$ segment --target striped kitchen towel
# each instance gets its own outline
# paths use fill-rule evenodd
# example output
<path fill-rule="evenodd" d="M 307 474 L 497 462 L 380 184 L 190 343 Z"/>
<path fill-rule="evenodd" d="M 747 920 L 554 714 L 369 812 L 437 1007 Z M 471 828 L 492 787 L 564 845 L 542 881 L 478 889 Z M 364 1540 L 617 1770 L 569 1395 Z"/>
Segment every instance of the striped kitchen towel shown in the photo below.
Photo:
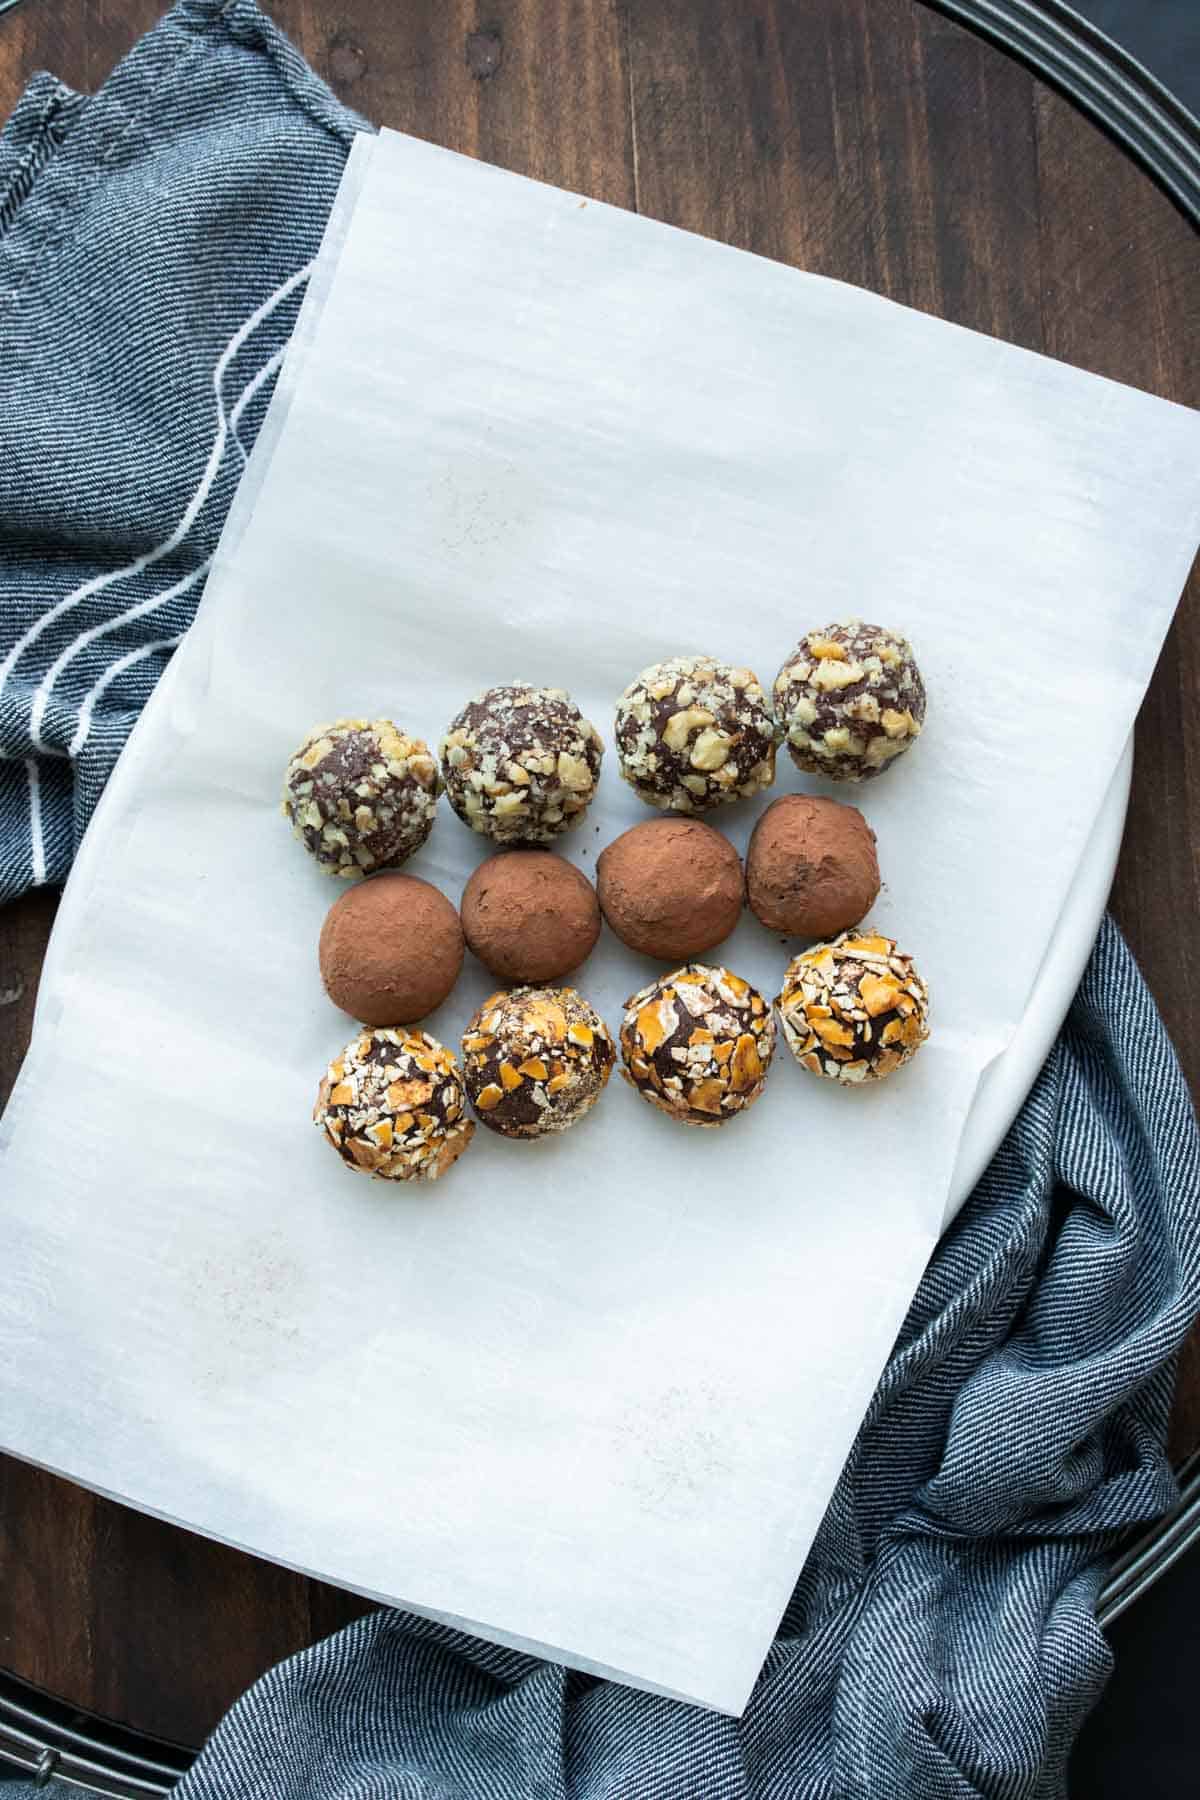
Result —
<path fill-rule="evenodd" d="M 1110 1666 L 1095 1616 L 1096 1597 L 1121 1534 L 1164 1511 L 1176 1492 L 1163 1447 L 1172 1394 L 1170 1359 L 1200 1304 L 1200 1142 L 1186 1087 L 1144 984 L 1115 926 L 1106 922 L 1063 1033 L 994 1163 L 934 1256 L 878 1389 L 744 1717 L 738 1721 L 567 1671 L 394 1611 L 378 1613 L 275 1669 L 233 1708 L 179 1792 L 187 1800 L 648 1800 L 1045 1800 L 1065 1795 L 1070 1745 Z M 697 1629 L 721 1631 L 718 1614 Z"/>
<path fill-rule="evenodd" d="M 1169 1506 L 1175 1489 L 1164 1448 L 1173 1356 L 1200 1304 L 1200 1145 L 1185 1086 L 1146 990 L 1115 928 L 1106 924 L 1066 1029 L 1001 1152 L 934 1259 L 880 1386 L 742 1722 L 565 1671 L 396 1612 L 381 1612 L 273 1672 L 236 1706 L 183 1786 L 189 1800 L 622 1800 L 1046 1799 L 1063 1793 L 1069 1744 L 1108 1667 L 1093 1605 L 1115 1544 Z M 116 755 L 197 604 L 231 496 L 260 423 L 354 131 L 359 127 L 248 0 L 182 0 L 92 99 L 36 77 L 0 140 L 0 893 L 61 880 Z"/>
<path fill-rule="evenodd" d="M 76 844 L 135 720 L 195 612 L 231 497 L 263 416 L 355 130 L 363 129 L 252 3 L 185 0 L 139 43 L 97 96 L 78 95 L 50 75 L 35 76 L 0 138 L 0 900 L 66 877 Z"/>

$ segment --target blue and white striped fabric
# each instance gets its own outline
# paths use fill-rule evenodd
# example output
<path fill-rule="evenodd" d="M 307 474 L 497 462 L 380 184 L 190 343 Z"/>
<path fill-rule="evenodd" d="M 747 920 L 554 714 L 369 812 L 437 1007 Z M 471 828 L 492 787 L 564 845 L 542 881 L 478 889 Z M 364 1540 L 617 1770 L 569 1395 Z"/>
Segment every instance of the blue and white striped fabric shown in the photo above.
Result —
<path fill-rule="evenodd" d="M 48 74 L 34 78 L 0 138 L 0 899 L 65 878 L 79 837 L 138 713 L 195 611 L 233 490 L 263 415 L 357 122 L 252 3 L 184 0 L 141 42 L 96 97 L 81 97 Z"/>
<path fill-rule="evenodd" d="M 1185 1085 L 1147 991 L 1114 925 L 1105 924 L 1065 1030 L 1003 1148 L 928 1269 L 746 1713 L 740 1722 L 577 1675 L 393 1611 L 372 1616 L 273 1671 L 232 1710 L 179 1792 L 189 1800 L 767 1800 L 1045 1800 L 1063 1794 L 1071 1742 L 1110 1665 L 1093 1609 L 1114 1544 L 1170 1505 L 1175 1489 L 1163 1448 L 1172 1386 L 1170 1361 L 1200 1303 L 1200 1142 Z"/>
<path fill-rule="evenodd" d="M 968 1795 L 1031 1800 L 1062 1794 L 1069 1745 L 1109 1666 L 1093 1605 L 1114 1545 L 1170 1505 L 1175 1489 L 1164 1450 L 1173 1357 L 1200 1305 L 1200 1142 L 1185 1086 L 1143 983 L 1114 927 L 1106 924 L 1066 1029 L 998 1158 L 933 1261 L 878 1391 L 746 1715 L 739 1723 L 530 1660 L 392 1611 L 376 1615 L 277 1669 L 236 1706 L 181 1789 L 189 1800 L 793 1800 L 929 1800 Z M 356 124 L 247 0 L 184 0 L 92 100 L 38 77 L 0 143 L 0 893 L 59 879 L 127 732 L 192 614 L 248 444 L 252 443 Z"/>

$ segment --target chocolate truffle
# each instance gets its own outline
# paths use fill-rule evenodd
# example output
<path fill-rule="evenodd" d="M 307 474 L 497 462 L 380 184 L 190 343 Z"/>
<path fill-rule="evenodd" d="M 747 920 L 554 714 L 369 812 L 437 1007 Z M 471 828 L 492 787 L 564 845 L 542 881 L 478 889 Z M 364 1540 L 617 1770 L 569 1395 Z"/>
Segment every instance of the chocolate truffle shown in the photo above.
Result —
<path fill-rule="evenodd" d="M 477 1011 L 463 1039 L 465 1081 L 471 1103 L 482 1123 L 505 1137 L 533 1137 L 566 1130 L 593 1106 L 608 1081 L 615 1058 L 613 1042 L 603 1021 L 577 991 L 569 987 L 525 987 L 493 994 Z"/>
<path fill-rule="evenodd" d="M 671 963 L 690 959 L 722 942 L 736 928 L 744 901 L 741 859 L 728 839 L 698 819 L 666 818 L 647 821 L 626 831 L 602 852 L 597 863 L 597 883 L 601 909 L 611 929 L 630 948 Z"/>
<path fill-rule="evenodd" d="M 857 781 L 877 776 L 914 742 L 921 730 L 927 704 L 924 686 L 908 640 L 880 627 L 855 620 L 806 634 L 779 671 L 774 688 L 775 707 L 793 760 L 798 768 L 837 780 Z"/>
<path fill-rule="evenodd" d="M 928 995 L 910 957 L 899 951 L 894 941 L 869 931 L 849 932 L 800 954 L 789 964 L 777 1005 L 785 1037 L 799 1064 L 814 1074 L 850 1084 L 882 1079 L 910 1060 L 928 1036 Z"/>
<path fill-rule="evenodd" d="M 333 1003 L 364 1023 L 373 1026 L 410 1024 L 434 1011 L 450 993 L 460 973 L 464 955 L 463 930 L 453 905 L 435 886 L 415 876 L 393 873 L 378 876 L 343 893 L 328 912 L 319 940 L 319 965 L 324 986 Z"/>
<path fill-rule="evenodd" d="M 750 906 L 763 925 L 774 931 L 809 938 L 827 938 L 861 921 L 874 903 L 880 886 L 874 834 L 857 808 L 818 796 L 790 795 L 776 800 L 763 812 L 754 829 L 747 852 L 747 892 Z"/>
<path fill-rule="evenodd" d="M 432 828 L 440 785 L 435 762 L 424 740 L 408 736 L 388 720 L 350 719 L 315 728 L 291 758 L 285 776 L 283 811 L 295 832 L 325 872 L 348 879 L 403 863 L 425 842 Z"/>
<path fill-rule="evenodd" d="M 763 1089 L 774 1048 L 775 1030 L 770 1009 L 755 988 L 725 968 L 691 964 L 647 985 L 628 1000 L 620 1036 L 624 1077 L 652 1105 L 682 1123 L 706 1127 L 719 1126 L 754 1103 Z"/>
<path fill-rule="evenodd" d="M 774 779 L 778 734 L 770 706 L 757 677 L 749 669 L 732 667 L 708 657 L 675 657 L 644 670 L 622 695 L 616 714 L 616 739 L 622 775 L 645 802 L 666 811 L 698 812 L 763 791 Z"/>
<path fill-rule="evenodd" d="M 552 852 L 539 850 L 511 850 L 494 855 L 480 864 L 468 881 L 461 900 L 462 923 L 470 949 L 497 978 L 508 983 L 535 984 L 554 981 L 578 967 L 592 951 L 601 930 L 600 911 L 594 886 L 578 868 Z"/>
<path fill-rule="evenodd" d="M 438 748 L 448 797 L 459 818 L 472 829 L 502 844 L 546 844 L 581 820 L 595 792 L 603 753 L 602 739 L 563 690 L 515 685 L 491 688 L 480 694 L 453 720 Z"/>
<path fill-rule="evenodd" d="M 465 1150 L 476 1129 L 466 1114 L 463 1080 L 451 1051 L 426 1034 L 379 1028 L 361 1032 L 332 1064 L 321 1082 L 313 1118 L 349 1168 L 389 1180 L 437 1180 Z"/>

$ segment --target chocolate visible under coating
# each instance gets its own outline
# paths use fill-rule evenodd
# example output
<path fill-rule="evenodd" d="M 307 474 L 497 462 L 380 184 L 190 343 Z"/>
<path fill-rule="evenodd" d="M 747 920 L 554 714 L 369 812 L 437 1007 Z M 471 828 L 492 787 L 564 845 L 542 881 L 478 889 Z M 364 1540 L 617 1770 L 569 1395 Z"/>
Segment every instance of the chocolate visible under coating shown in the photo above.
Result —
<path fill-rule="evenodd" d="M 720 833 L 700 820 L 680 817 L 649 820 L 625 832 L 602 851 L 597 863 L 597 885 L 601 908 L 611 929 L 629 948 L 672 963 L 693 958 L 723 942 L 737 926 L 744 900 L 743 866 L 733 845 Z"/>
<path fill-rule="evenodd" d="M 774 781 L 778 730 L 767 698 L 754 672 L 701 656 L 672 658 L 644 670 L 627 688 L 618 703 L 615 734 L 622 775 L 645 802 L 661 809 L 692 813 L 757 794 Z"/>
<path fill-rule="evenodd" d="M 389 1180 L 435 1180 L 454 1163 L 469 1143 L 476 1129 L 466 1113 L 463 1081 L 452 1053 L 429 1035 L 390 1029 L 363 1030 L 333 1063 L 321 1081 L 313 1119 L 349 1168 Z"/>
<path fill-rule="evenodd" d="M 402 863 L 425 842 L 433 825 L 440 786 L 436 764 L 424 740 L 408 736 L 388 720 L 347 719 L 313 729 L 290 760 L 286 771 L 282 807 L 295 832 L 325 872 L 351 880 Z"/>
<path fill-rule="evenodd" d="M 577 1122 L 595 1103 L 609 1078 L 615 1059 L 615 1048 L 604 1022 L 575 989 L 568 987 L 524 987 L 491 995 L 476 1012 L 463 1039 L 464 1074 L 468 1096 L 481 1122 L 504 1137 L 531 1137 L 562 1131 Z"/>
<path fill-rule="evenodd" d="M 410 874 L 387 873 L 355 886 L 340 896 L 327 915 L 319 939 L 319 965 L 324 986 L 332 1002 L 367 1025 L 392 1026 L 411 1023 L 432 1013 L 450 993 L 460 972 L 464 956 L 464 935 L 456 910 L 435 886 Z"/>
<path fill-rule="evenodd" d="M 903 637 L 879 627 L 854 620 L 805 634 L 780 670 L 774 686 L 775 707 L 793 760 L 798 768 L 834 779 L 855 781 L 876 777 L 913 743 L 921 731 L 926 709 L 925 688 L 910 645 Z"/>
<path fill-rule="evenodd" d="M 517 685 L 490 688 L 470 702 L 452 721 L 438 749 L 448 798 L 458 817 L 472 829 L 502 844 L 547 844 L 581 819 L 596 790 L 603 751 L 602 739 L 564 690 Z"/>
<path fill-rule="evenodd" d="M 785 1037 L 797 1061 L 809 1072 L 851 1085 L 884 1078 L 911 1059 L 928 1036 L 928 993 L 909 956 L 899 951 L 895 942 L 868 930 L 847 932 L 794 958 L 788 967 L 777 1006 Z"/>
<path fill-rule="evenodd" d="M 462 926 L 471 950 L 498 979 L 508 983 L 523 984 L 553 982 L 578 967 L 590 955 L 601 930 L 601 917 L 595 889 L 582 871 L 552 851 L 516 849 L 499 853 L 482 862 L 467 882 L 461 901 Z"/>
<path fill-rule="evenodd" d="M 760 816 L 749 842 L 746 865 L 748 901 L 757 918 L 769 929 L 807 938 L 828 938 L 862 920 L 876 900 L 881 885 L 873 831 L 857 808 L 827 798 L 790 794 L 774 801 Z"/>
<path fill-rule="evenodd" d="M 763 1090 L 776 1041 L 772 1012 L 757 990 L 725 968 L 691 964 L 647 985 L 627 1001 L 620 1037 L 624 1078 L 652 1105 L 682 1123 L 705 1127 L 718 1126 L 753 1104 Z"/>

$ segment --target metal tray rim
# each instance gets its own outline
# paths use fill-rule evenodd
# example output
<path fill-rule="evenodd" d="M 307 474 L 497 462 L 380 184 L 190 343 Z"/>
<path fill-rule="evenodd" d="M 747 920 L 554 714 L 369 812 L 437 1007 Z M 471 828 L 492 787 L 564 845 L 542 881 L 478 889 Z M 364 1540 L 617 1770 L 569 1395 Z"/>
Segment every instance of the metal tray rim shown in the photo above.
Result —
<path fill-rule="evenodd" d="M 1177 98 L 1126 51 L 1061 0 L 921 0 L 925 4 L 999 46 L 1061 92 L 1117 142 L 1168 195 L 1193 226 L 1200 231 L 1200 123 Z M 194 1760 L 192 1751 L 85 1715 L 0 1669 L 0 1760 L 26 1770 L 40 1787 L 51 1779 L 116 1800 L 140 1800 L 169 1793 Z M 1200 1538 L 1200 1456 L 1198 1452 L 1179 1470 L 1181 1493 L 1178 1505 L 1126 1552 L 1114 1567 L 1097 1603 L 1097 1620 L 1107 1627 Z M 17 0 L 0 0 L 1 14 Z"/>

